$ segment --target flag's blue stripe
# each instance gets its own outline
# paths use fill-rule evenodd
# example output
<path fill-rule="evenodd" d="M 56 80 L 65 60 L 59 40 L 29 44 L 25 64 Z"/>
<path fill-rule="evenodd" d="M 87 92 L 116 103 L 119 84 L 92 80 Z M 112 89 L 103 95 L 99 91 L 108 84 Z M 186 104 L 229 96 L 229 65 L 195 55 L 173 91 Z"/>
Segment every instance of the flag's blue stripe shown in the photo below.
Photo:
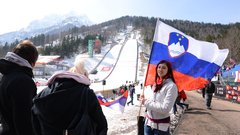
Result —
<path fill-rule="evenodd" d="M 157 42 L 153 42 L 153 43 L 149 64 L 152 64 L 157 65 L 157 63 L 161 60 L 167 60 L 171 62 L 173 66 L 173 69 L 184 74 L 191 76 L 197 78 L 195 77 L 211 78 L 213 77 L 220 67 L 220 66 L 214 63 L 212 63 L 199 59 L 195 56 L 192 54 L 187 52 L 179 57 L 172 57 L 169 55 L 167 46 Z"/>
<path fill-rule="evenodd" d="M 101 100 L 103 102 L 108 102 L 107 99 L 106 99 L 103 97 L 98 95 L 97 98 Z"/>

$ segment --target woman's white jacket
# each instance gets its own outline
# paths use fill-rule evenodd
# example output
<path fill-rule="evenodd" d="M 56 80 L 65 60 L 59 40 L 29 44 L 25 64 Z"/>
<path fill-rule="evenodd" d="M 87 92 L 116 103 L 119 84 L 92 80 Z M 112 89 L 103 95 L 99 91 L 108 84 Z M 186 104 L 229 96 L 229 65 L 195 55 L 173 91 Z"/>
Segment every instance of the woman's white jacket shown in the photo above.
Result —
<path fill-rule="evenodd" d="M 170 79 L 166 79 L 163 83 L 163 85 L 160 91 L 156 92 L 154 92 L 156 85 L 153 85 L 150 98 L 147 99 L 144 104 L 147 110 L 147 116 L 153 119 L 162 119 L 166 118 L 170 116 L 170 112 L 174 104 L 178 94 L 178 90 L 176 84 L 169 78 Z M 152 127 L 152 128 L 157 129 L 164 131 L 167 131 L 169 127 L 170 123 L 155 123 L 148 118 L 146 117 L 145 125 L 146 124 Z"/>

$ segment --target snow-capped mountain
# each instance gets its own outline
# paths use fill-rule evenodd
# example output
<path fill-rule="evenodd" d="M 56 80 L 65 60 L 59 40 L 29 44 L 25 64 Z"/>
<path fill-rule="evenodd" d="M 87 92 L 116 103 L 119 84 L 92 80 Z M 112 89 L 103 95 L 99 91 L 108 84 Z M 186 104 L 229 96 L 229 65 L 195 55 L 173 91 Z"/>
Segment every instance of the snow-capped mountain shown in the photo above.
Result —
<path fill-rule="evenodd" d="M 36 20 L 31 22 L 26 28 L 22 28 L 21 30 L 7 33 L 0 35 L 0 43 L 5 44 L 3 43 L 8 42 L 10 43 L 16 40 L 16 39 L 20 40 L 25 38 L 40 34 L 46 34 L 63 31 L 67 30 L 70 28 L 76 27 L 80 27 L 84 25 L 88 26 L 92 24 L 92 23 L 88 18 L 88 17 L 83 15 L 81 16 L 74 13 L 70 13 L 66 15 L 51 15 L 47 16 L 40 20 Z"/>

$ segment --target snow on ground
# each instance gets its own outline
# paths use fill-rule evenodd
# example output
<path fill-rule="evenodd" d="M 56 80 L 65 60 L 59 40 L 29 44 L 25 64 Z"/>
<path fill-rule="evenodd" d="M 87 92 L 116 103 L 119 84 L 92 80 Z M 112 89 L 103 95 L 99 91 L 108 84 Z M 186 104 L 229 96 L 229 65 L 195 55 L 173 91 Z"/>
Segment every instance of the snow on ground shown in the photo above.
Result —
<path fill-rule="evenodd" d="M 115 67 L 111 67 L 111 70 L 107 71 L 101 69 L 101 67 L 103 67 L 109 62 L 111 58 L 108 57 L 103 60 L 99 66 L 98 73 L 94 76 L 98 77 L 98 80 L 101 80 L 105 79 L 106 81 L 105 89 L 108 90 L 117 89 L 128 81 L 135 82 L 137 75 L 136 76 L 137 66 L 137 43 L 136 39 L 130 39 L 126 41 L 125 45 L 115 45 L 113 49 L 110 52 L 110 56 L 114 58 L 110 61 L 112 62 L 107 65 L 112 65 Z M 102 91 L 103 86 L 101 81 L 99 82 L 93 83 L 89 86 L 95 91 Z M 120 56 L 118 58 L 118 56 L 120 52 Z"/>
<path fill-rule="evenodd" d="M 140 112 L 140 116 L 144 116 L 145 109 L 146 108 L 142 106 L 140 111 L 140 103 L 137 99 L 137 93 L 142 93 L 142 88 L 141 90 L 140 85 L 138 85 L 134 88 L 136 89 L 136 94 L 134 94 L 134 99 L 133 101 L 134 105 L 126 105 L 123 113 L 112 110 L 106 107 L 102 106 L 103 111 L 106 117 L 108 124 L 108 135 L 137 135 L 137 115 L 138 117 Z M 150 89 L 148 86 L 144 91 L 146 97 L 149 96 L 148 92 Z M 129 96 L 127 102 L 131 99 L 130 98 Z"/>

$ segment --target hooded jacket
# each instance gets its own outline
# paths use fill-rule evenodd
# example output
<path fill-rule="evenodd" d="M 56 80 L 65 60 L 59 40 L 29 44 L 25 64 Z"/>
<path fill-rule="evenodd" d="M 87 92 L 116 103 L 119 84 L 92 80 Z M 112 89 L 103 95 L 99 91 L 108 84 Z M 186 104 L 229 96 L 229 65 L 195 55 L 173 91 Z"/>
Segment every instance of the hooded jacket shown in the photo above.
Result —
<path fill-rule="evenodd" d="M 88 93 L 88 104 L 89 114 L 94 121 L 97 125 L 97 135 L 107 135 L 107 122 L 100 105 L 93 90 L 90 89 L 86 80 L 87 78 L 80 75 L 79 74 L 79 78 L 73 77 L 71 73 L 69 73 L 70 76 L 67 75 L 66 72 L 64 72 L 57 75 L 53 75 L 49 80 L 49 84 L 47 88 L 44 89 L 33 99 L 34 105 L 32 109 L 32 113 L 34 124 L 36 134 L 41 135 L 59 135 L 63 134 L 63 131 L 68 128 L 69 124 L 74 120 L 74 116 L 78 113 L 82 114 L 85 108 L 85 104 L 81 102 L 85 98 L 83 95 L 84 91 Z"/>
<path fill-rule="evenodd" d="M 36 93 L 37 88 L 32 78 L 33 78 L 32 68 L 29 67 L 30 64 L 20 58 L 21 59 L 16 59 L 13 57 L 7 57 L 10 58 L 14 58 L 9 60 L 7 59 L 0 59 L 0 72 L 3 76 L 0 80 L 0 114 L 2 117 L 2 124 L 3 130 L 1 134 L 0 132 L 0 135 L 34 135 L 31 120 L 31 114 L 32 100 Z M 24 64 L 19 64 L 19 62 L 27 63 L 27 66 L 24 66 Z M 14 53 L 9 53 L 12 54 Z M 14 56 L 16 55 L 15 53 Z"/>

